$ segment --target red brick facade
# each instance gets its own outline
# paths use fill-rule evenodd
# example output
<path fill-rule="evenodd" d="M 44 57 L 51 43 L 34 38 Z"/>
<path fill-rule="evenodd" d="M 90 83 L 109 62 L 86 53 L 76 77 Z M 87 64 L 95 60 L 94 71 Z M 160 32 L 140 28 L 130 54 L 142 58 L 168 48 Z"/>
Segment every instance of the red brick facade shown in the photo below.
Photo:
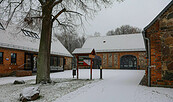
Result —
<path fill-rule="evenodd" d="M 24 68 L 24 66 L 22 66 L 24 63 L 24 51 L 16 50 L 12 49 L 0 48 L 0 52 L 3 52 L 3 64 L 0 64 L 0 76 L 4 76 L 8 75 L 14 71 L 17 70 L 23 70 Z M 16 63 L 17 64 L 11 64 L 11 53 L 16 53 L 17 54 Z"/>
<path fill-rule="evenodd" d="M 0 76 L 8 76 L 14 74 L 17 76 L 25 76 L 32 75 L 32 71 L 25 71 L 23 70 L 28 68 L 24 68 L 25 66 L 28 67 L 24 64 L 26 64 L 25 59 L 27 59 L 25 55 L 26 53 L 30 53 L 35 54 L 32 56 L 38 56 L 36 55 L 37 53 L 30 52 L 19 50 L 4 48 L 0 48 L 0 52 L 3 52 L 3 62 L 4 63 L 0 64 Z M 60 64 L 62 67 L 64 63 L 64 70 L 71 69 L 71 62 L 72 58 L 68 57 L 59 56 L 60 60 Z M 17 57 L 16 58 L 16 64 L 11 64 L 11 53 L 16 53 Z M 65 59 L 65 63 L 62 61 L 64 61 L 63 58 Z"/>
<path fill-rule="evenodd" d="M 151 85 L 169 85 L 173 86 L 173 15 L 173 6 L 171 2 L 169 5 L 171 7 L 165 9 L 164 8 L 164 13 L 161 14 L 154 22 L 154 23 L 145 29 L 146 37 L 150 39 L 151 45 L 150 43 L 151 49 L 151 67 L 152 65 L 151 72 Z M 171 4 L 171 6 L 170 5 Z"/>
<path fill-rule="evenodd" d="M 145 69 L 147 65 L 146 54 L 146 52 L 139 52 L 135 51 L 137 52 L 118 52 L 102 53 L 97 53 L 97 55 L 101 57 L 102 61 L 102 65 L 104 69 L 120 69 L 120 60 L 122 56 L 128 55 L 132 55 L 136 57 L 137 59 L 137 69 Z"/>

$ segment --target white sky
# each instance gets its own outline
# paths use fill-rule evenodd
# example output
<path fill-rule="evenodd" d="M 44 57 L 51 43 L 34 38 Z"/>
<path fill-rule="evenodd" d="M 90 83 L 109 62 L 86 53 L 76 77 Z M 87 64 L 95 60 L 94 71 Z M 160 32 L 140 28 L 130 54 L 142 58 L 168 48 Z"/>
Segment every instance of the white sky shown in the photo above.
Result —
<path fill-rule="evenodd" d="M 110 30 L 114 29 L 119 26 L 127 24 L 138 27 L 142 29 L 146 26 L 162 11 L 166 5 L 170 3 L 171 0 L 125 0 L 125 1 L 121 3 L 115 2 L 111 7 L 106 9 L 102 9 L 95 17 L 95 18 L 88 20 L 88 23 L 85 24 L 85 34 L 88 35 L 92 35 L 96 32 L 100 32 L 102 36 L 103 35 L 107 35 L 105 34 Z M 82 34 L 83 32 L 81 31 L 80 33 Z"/>

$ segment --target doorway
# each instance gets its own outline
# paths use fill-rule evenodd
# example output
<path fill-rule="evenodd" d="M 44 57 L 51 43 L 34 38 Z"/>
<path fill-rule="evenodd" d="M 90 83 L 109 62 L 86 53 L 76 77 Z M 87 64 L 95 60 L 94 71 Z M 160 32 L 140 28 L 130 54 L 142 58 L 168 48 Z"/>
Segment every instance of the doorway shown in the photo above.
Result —
<path fill-rule="evenodd" d="M 123 69 L 137 69 L 137 60 L 136 56 L 130 55 L 125 55 L 121 57 L 120 62 L 120 68 Z"/>

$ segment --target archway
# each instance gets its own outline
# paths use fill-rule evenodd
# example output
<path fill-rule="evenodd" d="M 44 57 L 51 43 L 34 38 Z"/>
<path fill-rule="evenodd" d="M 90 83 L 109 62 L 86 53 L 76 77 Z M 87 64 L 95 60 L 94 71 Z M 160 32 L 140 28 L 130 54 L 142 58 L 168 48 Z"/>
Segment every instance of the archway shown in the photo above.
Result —
<path fill-rule="evenodd" d="M 137 60 L 136 56 L 130 55 L 125 55 L 121 57 L 120 62 L 120 68 L 123 69 L 137 69 Z"/>

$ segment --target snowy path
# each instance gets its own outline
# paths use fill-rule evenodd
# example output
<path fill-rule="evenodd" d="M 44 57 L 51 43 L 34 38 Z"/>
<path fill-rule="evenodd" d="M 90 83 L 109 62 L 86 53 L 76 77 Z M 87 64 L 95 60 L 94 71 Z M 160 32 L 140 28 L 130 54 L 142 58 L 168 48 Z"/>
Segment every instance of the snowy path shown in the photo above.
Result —
<path fill-rule="evenodd" d="M 68 94 L 57 99 L 56 100 L 55 102 L 173 102 L 173 89 L 169 88 L 147 87 L 138 85 L 143 76 L 145 71 L 141 70 L 103 70 L 103 77 L 104 79 L 98 82 L 86 85 L 86 86 L 80 88 L 75 91 Z M 26 77 L 6 77 L 0 78 L 0 84 L 13 83 L 13 81 L 17 79 L 28 80 L 35 79 L 35 76 L 30 76 Z M 51 74 L 51 78 L 72 78 L 72 74 L 71 71 L 65 71 L 63 72 L 53 73 Z M 89 79 L 90 75 L 88 70 L 81 69 L 79 73 L 79 78 L 82 79 Z M 99 70 L 93 70 L 93 78 L 95 79 L 99 79 Z"/>
<path fill-rule="evenodd" d="M 134 70 L 104 70 L 104 74 L 103 76 L 104 80 L 100 81 L 100 82 L 89 85 L 84 86 L 84 87 L 79 89 L 76 91 L 66 95 L 56 100 L 56 102 L 173 102 L 173 89 L 165 88 L 158 88 L 152 87 L 150 88 L 143 86 L 138 85 L 138 84 L 142 78 L 145 72 L 142 70 L 138 71 Z M 88 73 L 83 72 L 88 70 L 82 70 L 80 73 L 80 77 L 83 78 L 89 78 L 88 71 Z M 99 72 L 100 71 L 96 70 L 94 72 L 94 78 L 99 78 Z"/>

